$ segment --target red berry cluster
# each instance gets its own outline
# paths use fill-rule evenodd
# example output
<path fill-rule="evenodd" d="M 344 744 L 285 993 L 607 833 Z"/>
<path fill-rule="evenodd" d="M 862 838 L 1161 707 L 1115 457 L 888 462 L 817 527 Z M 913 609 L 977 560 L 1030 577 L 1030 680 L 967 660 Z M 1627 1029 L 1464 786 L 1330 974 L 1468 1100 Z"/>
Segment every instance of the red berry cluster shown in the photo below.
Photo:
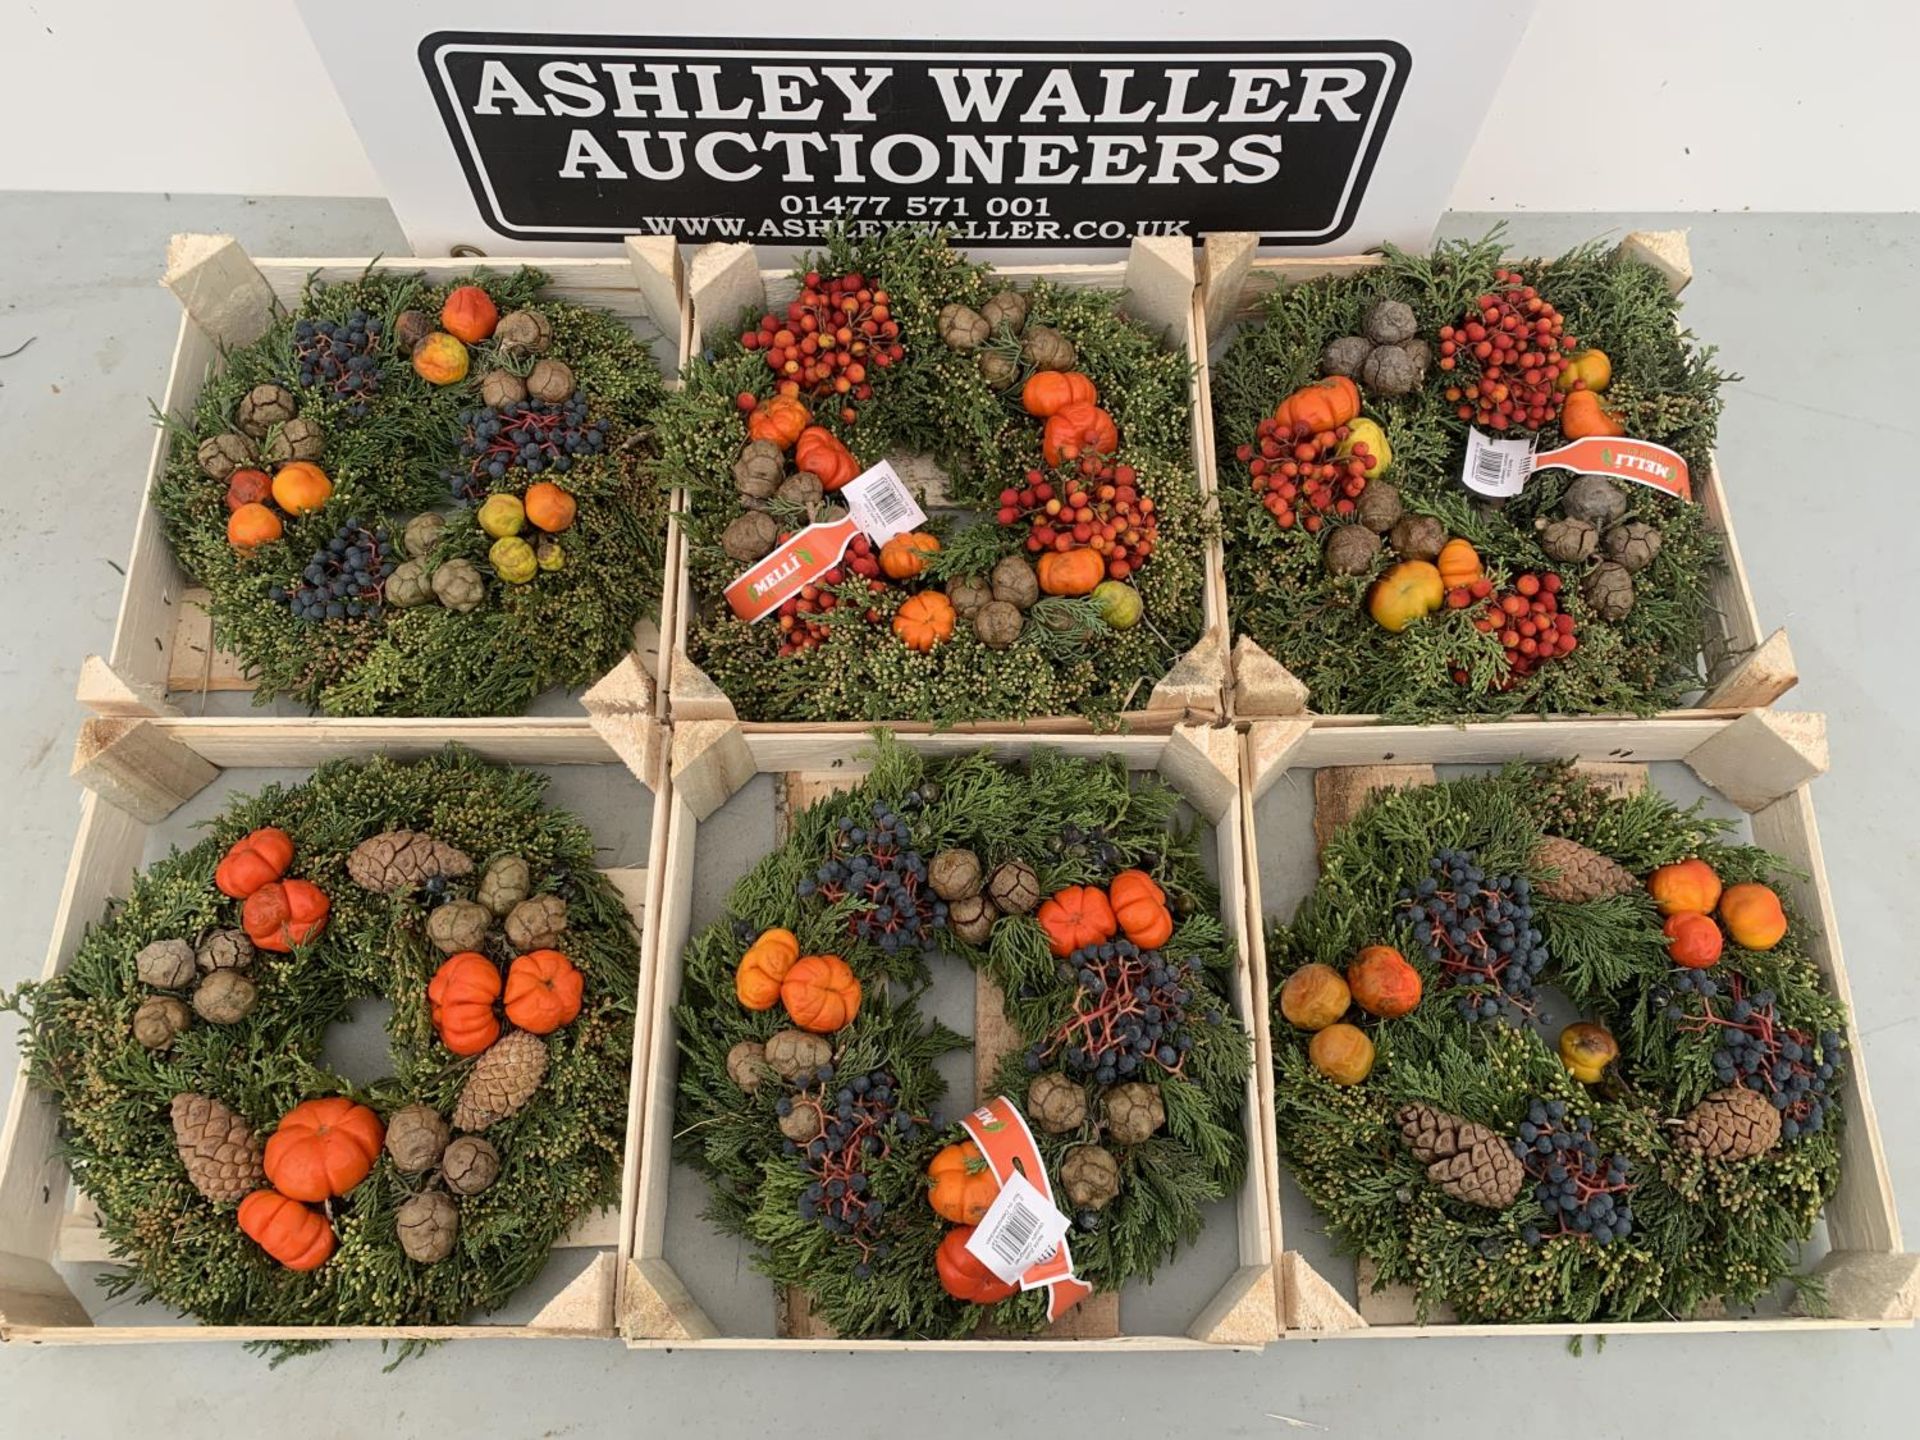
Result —
<path fill-rule="evenodd" d="M 1142 493 L 1133 466 L 1090 455 L 1082 457 L 1051 481 L 1039 469 L 1026 471 L 1024 487 L 1001 490 L 997 518 L 1001 525 L 1014 526 L 1027 519 L 1031 528 L 1025 543 L 1028 552 L 1090 548 L 1105 557 L 1108 577 L 1123 580 L 1143 566 L 1155 548 L 1158 519 L 1153 500 Z"/>
<path fill-rule="evenodd" d="M 1536 430 L 1558 416 L 1563 397 L 1554 384 L 1578 342 L 1564 333 L 1564 317 L 1516 272 L 1501 269 L 1494 278 L 1505 289 L 1480 295 L 1462 320 L 1439 330 L 1440 369 L 1461 372 L 1463 382 L 1447 386 L 1445 394 L 1459 417 L 1500 432 L 1514 426 Z"/>
<path fill-rule="evenodd" d="M 805 586 L 778 606 L 778 627 L 782 638 L 776 654 L 783 657 L 799 654 L 827 640 L 829 632 L 823 616 L 847 603 L 832 591 L 852 577 L 864 581 L 867 589 L 876 594 L 889 588 L 881 575 L 877 552 L 868 537 L 860 534 L 853 539 L 842 564 L 827 570 L 818 581 Z M 868 608 L 863 618 L 868 625 L 880 625 L 884 616 L 876 609 Z"/>
<path fill-rule="evenodd" d="M 1299 525 L 1310 533 L 1318 533 L 1328 515 L 1351 516 L 1367 483 L 1365 472 L 1374 466 L 1374 457 L 1364 444 L 1355 445 L 1346 457 L 1335 453 L 1350 434 L 1348 426 L 1312 434 L 1299 425 L 1286 432 L 1270 417 L 1259 422 L 1254 443 L 1238 446 L 1237 458 L 1248 465 L 1255 492 L 1283 530 Z"/>
<path fill-rule="evenodd" d="M 855 419 L 855 404 L 872 398 L 872 372 L 892 366 L 904 357 L 899 324 L 892 316 L 888 292 L 874 287 L 858 272 L 830 278 L 809 271 L 801 295 L 787 306 L 784 320 L 770 313 L 762 316 L 757 329 L 742 334 L 743 347 L 763 352 L 783 394 L 811 397 L 839 397 L 841 420 L 850 423 Z"/>
<path fill-rule="evenodd" d="M 1521 572 L 1507 591 L 1495 595 L 1486 579 L 1450 591 L 1446 601 L 1452 608 L 1464 608 L 1477 598 L 1486 600 L 1485 610 L 1472 621 L 1479 632 L 1498 635 L 1509 664 L 1509 674 L 1498 688 L 1507 689 L 1548 661 L 1572 653 L 1577 647 L 1574 618 L 1559 609 L 1558 596 L 1565 584 L 1558 573 Z M 1456 683 L 1467 684 L 1468 671 L 1457 668 L 1452 675 Z"/>

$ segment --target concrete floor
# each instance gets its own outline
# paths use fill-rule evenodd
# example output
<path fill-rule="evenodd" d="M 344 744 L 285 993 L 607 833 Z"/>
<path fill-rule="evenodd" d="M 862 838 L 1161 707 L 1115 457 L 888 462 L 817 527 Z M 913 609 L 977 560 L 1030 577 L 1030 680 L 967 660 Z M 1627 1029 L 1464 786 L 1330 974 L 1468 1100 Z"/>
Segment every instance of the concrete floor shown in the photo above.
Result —
<path fill-rule="evenodd" d="M 279 1429 L 304 1436 L 751 1434 L 792 1427 L 839 1436 L 1128 1431 L 1134 1435 L 1277 1436 L 1298 1428 L 1349 1436 L 1485 1436 L 1546 1429 L 1590 1439 L 1692 1433 L 1749 1437 L 1910 1433 L 1920 1335 L 1894 1332 L 1615 1341 L 1576 1360 L 1555 1342 L 1293 1343 L 1253 1356 L 856 1357 L 630 1353 L 612 1343 L 468 1344 L 435 1352 L 386 1377 L 378 1346 L 347 1346 L 273 1370 L 234 1347 L 13 1348 L 0 1352 L 0 1434 L 54 1437 L 139 1432 L 166 1437 L 245 1433 L 271 1412 Z M 1786 703 L 1830 714 L 1834 764 L 1814 791 L 1884 1138 L 1911 1245 L 1920 1243 L 1920 973 L 1902 928 L 1916 877 L 1919 694 L 1895 599 L 1916 576 L 1907 446 L 1918 443 L 1910 382 L 1920 363 L 1920 217 L 1580 215 L 1514 217 L 1509 233 L 1523 253 L 1641 226 L 1691 225 L 1697 271 L 1687 317 L 1747 379 L 1730 397 L 1720 457 L 1763 622 L 1790 626 L 1803 681 Z M 0 365 L 0 441 L 9 460 L 0 492 L 0 613 L 15 617 L 0 648 L 0 762 L 12 776 L 0 900 L 13 942 L 0 956 L 0 986 L 37 973 L 78 811 L 65 768 L 79 718 L 71 697 L 81 657 L 108 644 L 150 444 L 146 402 L 162 388 L 179 309 L 155 284 L 166 235 L 177 230 L 230 231 L 259 255 L 361 255 L 404 248 L 383 202 L 8 195 L 0 203 L 0 352 L 35 342 Z M 1493 217 L 1453 215 L 1447 234 L 1480 234 Z M 12 1084 L 12 1027 L 0 1025 L 1 1082 Z"/>

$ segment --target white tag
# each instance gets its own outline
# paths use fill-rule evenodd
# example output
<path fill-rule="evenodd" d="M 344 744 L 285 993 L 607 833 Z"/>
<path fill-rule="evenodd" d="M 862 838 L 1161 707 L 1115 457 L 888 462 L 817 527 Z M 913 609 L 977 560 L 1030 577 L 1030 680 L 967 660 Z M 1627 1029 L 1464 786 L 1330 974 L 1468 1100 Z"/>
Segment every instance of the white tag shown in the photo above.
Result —
<path fill-rule="evenodd" d="M 926 520 L 912 493 L 887 461 L 882 460 L 846 484 L 838 493 L 855 521 L 877 546 L 895 535 L 911 531 Z"/>
<path fill-rule="evenodd" d="M 1484 495 L 1504 498 L 1519 495 L 1533 469 L 1534 447 L 1532 439 L 1522 438 L 1496 440 L 1476 427 L 1470 427 L 1461 481 L 1470 489 Z"/>
<path fill-rule="evenodd" d="M 1015 1283 L 1036 1263 L 1050 1256 L 1058 1247 L 1072 1222 L 1021 1174 L 1015 1172 L 1008 1179 L 966 1243 L 966 1249 L 989 1268 L 1002 1282 Z"/>

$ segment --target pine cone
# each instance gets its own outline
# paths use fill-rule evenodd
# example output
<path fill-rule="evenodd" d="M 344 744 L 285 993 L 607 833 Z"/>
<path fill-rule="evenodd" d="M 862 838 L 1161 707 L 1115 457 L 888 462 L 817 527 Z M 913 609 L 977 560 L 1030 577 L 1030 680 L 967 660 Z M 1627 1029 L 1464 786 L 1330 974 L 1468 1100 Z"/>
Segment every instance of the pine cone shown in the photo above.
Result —
<path fill-rule="evenodd" d="M 1736 1086 L 1715 1091 L 1701 1100 L 1682 1120 L 1675 1142 L 1710 1159 L 1745 1160 L 1763 1155 L 1777 1144 L 1781 1135 L 1781 1118 L 1771 1101 L 1754 1091 Z"/>
<path fill-rule="evenodd" d="M 405 893 L 433 877 L 461 877 L 471 872 L 474 864 L 467 855 L 427 834 L 405 830 L 394 830 L 371 837 L 357 845 L 347 859 L 347 871 L 355 883 L 368 890 L 389 894 Z"/>
<path fill-rule="evenodd" d="M 452 1118 L 455 1129 L 471 1132 L 481 1131 L 517 1113 L 536 1092 L 548 1068 L 548 1051 L 544 1039 L 525 1031 L 511 1031 L 480 1056 L 459 1095 Z"/>
<path fill-rule="evenodd" d="M 1525 1181 L 1525 1170 L 1507 1142 L 1488 1128 L 1428 1105 L 1404 1105 L 1395 1115 L 1403 1140 L 1418 1160 L 1426 1162 L 1428 1179 L 1445 1193 L 1464 1202 L 1491 1209 L 1506 1209 L 1518 1198 Z"/>
<path fill-rule="evenodd" d="M 178 1152 L 193 1185 L 204 1197 L 215 1203 L 237 1202 L 265 1183 L 261 1147 L 246 1120 L 217 1099 L 188 1091 L 174 1096 L 170 1110 Z"/>
<path fill-rule="evenodd" d="M 1558 872 L 1557 878 L 1541 880 L 1533 887 L 1541 896 L 1558 901 L 1585 903 L 1599 898 L 1629 893 L 1639 887 L 1633 875 L 1611 859 L 1581 844 L 1559 836 L 1549 836 L 1536 847 L 1530 860 L 1535 869 Z"/>

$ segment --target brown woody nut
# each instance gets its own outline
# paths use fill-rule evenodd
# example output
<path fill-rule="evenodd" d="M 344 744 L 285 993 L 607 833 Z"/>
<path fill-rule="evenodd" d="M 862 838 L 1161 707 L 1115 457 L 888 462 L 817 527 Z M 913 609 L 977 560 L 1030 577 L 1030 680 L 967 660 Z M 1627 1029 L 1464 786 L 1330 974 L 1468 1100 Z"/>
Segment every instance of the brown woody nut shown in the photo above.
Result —
<path fill-rule="evenodd" d="M 1112 1088 L 1102 1098 L 1102 1108 L 1106 1132 L 1110 1140 L 1123 1144 L 1135 1144 L 1145 1141 L 1165 1124 L 1165 1109 L 1157 1086 L 1135 1080 Z"/>
<path fill-rule="evenodd" d="M 999 911 L 1009 914 L 1026 914 L 1040 902 L 1038 877 L 1032 866 L 1023 860 L 1015 859 L 1003 863 L 992 872 L 987 882 L 986 893 Z"/>
<path fill-rule="evenodd" d="M 778 1118 L 778 1127 L 783 1136 L 798 1145 L 807 1144 L 822 1133 L 823 1123 L 820 1110 L 816 1106 L 808 1104 L 796 1104 L 784 1115 Z"/>
<path fill-rule="evenodd" d="M 458 1208 L 452 1198 L 442 1191 L 434 1190 L 415 1195 L 401 1205 L 395 1213 L 396 1231 L 402 1248 L 408 1257 L 418 1263 L 431 1264 L 443 1260 L 452 1253 L 458 1229 Z"/>
<path fill-rule="evenodd" d="M 1118 1162 L 1111 1153 L 1096 1145 L 1079 1145 L 1070 1149 L 1063 1159 L 1060 1171 L 1061 1184 L 1071 1204 L 1077 1209 L 1101 1210 L 1118 1195 L 1120 1175 Z"/>
<path fill-rule="evenodd" d="M 396 347 L 404 354 L 411 355 L 414 348 L 436 328 L 433 319 L 421 310 L 405 310 L 397 317 L 394 329 Z"/>
<path fill-rule="evenodd" d="M 988 647 L 997 650 L 1007 649 L 1016 643 L 1024 629 L 1025 621 L 1020 609 L 1011 602 L 994 598 L 979 608 L 971 617 L 976 636 Z"/>
<path fill-rule="evenodd" d="M 1422 515 L 1403 515 L 1392 527 L 1387 541 L 1401 559 L 1432 561 L 1436 558 L 1448 539 L 1446 528 L 1436 518 Z"/>
<path fill-rule="evenodd" d="M 985 945 L 990 938 L 993 925 L 998 916 L 992 902 L 984 895 L 974 894 L 952 902 L 949 907 L 947 921 L 949 930 L 959 939 L 974 946 Z"/>
<path fill-rule="evenodd" d="M 1077 361 L 1077 352 L 1071 341 L 1058 330 L 1047 326 L 1034 326 L 1026 329 L 1022 342 L 1021 357 L 1028 364 L 1042 370 L 1070 370 Z"/>
<path fill-rule="evenodd" d="M 476 892 L 476 900 L 496 917 L 503 918 L 521 901 L 527 898 L 531 888 L 530 868 L 523 858 L 514 854 L 503 854 L 494 857 L 487 862 Z"/>
<path fill-rule="evenodd" d="M 1566 517 L 1586 520 L 1602 531 L 1623 518 L 1627 505 L 1626 493 L 1606 476 L 1581 475 L 1570 484 L 1561 499 L 1561 510 Z"/>
<path fill-rule="evenodd" d="M 937 317 L 937 330 L 944 344 L 952 349 L 962 351 L 972 350 L 989 338 L 992 328 L 991 324 L 983 315 L 969 307 L 958 303 L 949 303 L 942 308 Z"/>
<path fill-rule="evenodd" d="M 486 907 L 474 901 L 455 899 L 442 904 L 429 914 L 427 925 L 427 938 L 443 954 L 448 955 L 481 949 L 493 922 L 493 915 Z"/>
<path fill-rule="evenodd" d="M 544 358 L 536 362 L 526 378 L 526 389 L 531 399 L 548 404 L 556 404 L 568 398 L 575 388 L 575 377 L 570 367 L 560 360 Z"/>
<path fill-rule="evenodd" d="M 200 982 L 193 993 L 193 1010 L 210 1023 L 223 1025 L 238 1023 L 251 1013 L 257 1003 L 258 991 L 253 982 L 236 970 L 215 970 Z"/>
<path fill-rule="evenodd" d="M 133 1035 L 138 1043 L 149 1050 L 164 1050 L 170 1047 L 177 1036 L 189 1028 L 191 1021 L 187 1006 L 174 996 L 155 996 L 147 999 L 136 1010 L 132 1024 Z"/>
<path fill-rule="evenodd" d="M 971 849 L 953 848 L 936 853 L 929 865 L 928 876 L 930 885 L 941 899 L 951 902 L 979 893 L 982 875 L 980 861 Z"/>
<path fill-rule="evenodd" d="M 521 902 L 509 912 L 505 922 L 506 934 L 516 954 L 524 954 L 534 950 L 557 948 L 567 923 L 567 906 L 565 900 L 553 895 L 538 895 Z"/>
<path fill-rule="evenodd" d="M 402 536 L 403 547 L 408 557 L 423 558 L 430 556 L 438 546 L 444 534 L 447 523 L 445 515 L 436 511 L 428 511 L 415 516 L 407 523 Z"/>
<path fill-rule="evenodd" d="M 1401 494 L 1397 486 L 1383 480 L 1369 481 L 1356 503 L 1355 517 L 1361 525 L 1379 535 L 1386 535 L 1404 514 Z"/>
<path fill-rule="evenodd" d="M 1326 540 L 1323 550 L 1323 562 L 1328 573 L 1334 575 L 1364 575 L 1371 569 L 1381 549 L 1380 536 L 1361 523 L 1335 526 Z"/>
<path fill-rule="evenodd" d="M 1398 347 L 1408 358 L 1415 368 L 1418 375 L 1423 379 L 1431 363 L 1431 349 L 1427 341 L 1416 336 L 1399 343 Z"/>
<path fill-rule="evenodd" d="M 1357 379 L 1361 368 L 1373 348 L 1373 342 L 1362 336 L 1343 336 L 1330 341 L 1322 351 L 1320 368 L 1323 376 L 1340 376 Z"/>
<path fill-rule="evenodd" d="M 1036 602 L 1039 596 L 1038 580 L 1032 565 L 1019 555 L 1008 555 L 997 563 L 991 575 L 991 586 L 994 598 L 1008 603 L 1023 611 Z"/>
<path fill-rule="evenodd" d="M 399 564 L 383 584 L 382 593 L 385 602 L 403 610 L 432 603 L 435 598 L 424 560 L 410 559 Z"/>
<path fill-rule="evenodd" d="M 1088 1107 L 1084 1088 L 1063 1074 L 1049 1073 L 1037 1077 L 1029 1089 L 1025 1107 L 1027 1115 L 1043 1133 L 1061 1134 L 1078 1129 L 1085 1123 Z"/>
<path fill-rule="evenodd" d="M 1640 571 L 1652 563 L 1659 553 L 1662 541 L 1661 531 L 1636 520 L 1612 527 L 1605 533 L 1604 542 L 1609 558 L 1631 573 Z"/>
<path fill-rule="evenodd" d="M 1406 395 L 1416 389 L 1422 379 L 1420 370 L 1413 358 L 1396 345 L 1378 345 L 1368 356 L 1361 369 L 1361 384 L 1372 394 L 1390 397 Z"/>
<path fill-rule="evenodd" d="M 297 403 L 294 396 L 282 386 L 272 383 L 263 383 L 253 387 L 241 400 L 236 413 L 236 422 L 240 430 L 256 440 L 264 438 L 271 426 L 291 420 L 297 414 Z"/>
<path fill-rule="evenodd" d="M 325 436 L 322 427 L 315 421 L 305 417 L 296 417 L 273 429 L 264 442 L 262 452 L 265 459 L 278 465 L 294 461 L 315 461 L 322 456 L 325 446 Z"/>
<path fill-rule="evenodd" d="M 1569 565 L 1582 563 L 1592 556 L 1598 544 L 1598 531 L 1592 523 L 1583 519 L 1562 517 L 1550 521 L 1543 519 L 1537 521 L 1543 550 L 1555 562 Z"/>
<path fill-rule="evenodd" d="M 765 1058 L 765 1047 L 760 1041 L 742 1040 L 731 1047 L 726 1058 L 726 1067 L 729 1078 L 744 1091 L 752 1094 L 771 1070 Z"/>
<path fill-rule="evenodd" d="M 500 319 L 491 338 L 495 345 L 504 351 L 516 353 L 542 353 L 550 347 L 553 338 L 551 322 L 541 312 L 521 308 L 510 313 Z"/>
<path fill-rule="evenodd" d="M 472 1195 L 485 1191 L 497 1178 L 501 1168 L 501 1159 L 495 1147 L 481 1136 L 466 1135 L 458 1137 L 448 1144 L 441 1158 L 441 1173 L 449 1189 L 460 1195 Z"/>
<path fill-rule="evenodd" d="M 177 938 L 157 940 L 143 947 L 135 956 L 136 976 L 141 983 L 159 989 L 181 989 L 192 981 L 196 973 L 194 949 L 185 941 Z"/>
<path fill-rule="evenodd" d="M 198 971 L 203 974 L 226 969 L 243 970 L 249 968 L 256 957 L 255 947 L 245 932 L 237 929 L 222 929 L 211 933 L 202 941 L 196 953 L 195 960 Z"/>
<path fill-rule="evenodd" d="M 993 599 L 990 585 L 984 580 L 976 578 L 962 578 L 948 582 L 946 593 L 959 618 L 971 619 Z"/>
<path fill-rule="evenodd" d="M 403 1107 L 392 1115 L 387 1124 L 384 1147 L 401 1172 L 415 1174 L 425 1172 L 439 1164 L 449 1142 L 450 1130 L 444 1118 L 429 1106 L 415 1103 Z"/>
<path fill-rule="evenodd" d="M 818 476 L 810 472 L 800 471 L 788 477 L 780 483 L 774 496 L 784 504 L 802 509 L 811 516 L 824 499 L 825 492 L 823 483 Z"/>
<path fill-rule="evenodd" d="M 730 522 L 722 534 L 722 547 L 729 558 L 737 563 L 746 564 L 759 560 L 772 551 L 777 543 L 778 528 L 770 515 L 760 510 L 748 510 Z"/>
<path fill-rule="evenodd" d="M 1367 338 L 1377 346 L 1393 346 L 1411 338 L 1418 332 L 1417 318 L 1411 306 L 1402 301 L 1391 299 L 1381 299 L 1371 306 L 1364 318 L 1362 328 Z"/>
<path fill-rule="evenodd" d="M 992 388 L 998 390 L 1005 389 L 1014 383 L 1020 372 L 1019 362 L 999 349 L 984 349 L 976 354 L 976 366 L 983 380 Z"/>
<path fill-rule="evenodd" d="M 832 1054 L 831 1046 L 824 1037 L 791 1028 L 778 1031 L 765 1042 L 764 1059 L 783 1079 L 792 1080 L 803 1072 L 815 1070 L 829 1062 Z"/>
<path fill-rule="evenodd" d="M 739 493 L 750 500 L 764 500 L 778 490 L 786 473 L 784 453 L 773 442 L 759 439 L 748 441 L 733 464 L 732 474 Z"/>
<path fill-rule="evenodd" d="M 1011 331 L 1017 333 L 1023 328 L 1028 310 L 1027 298 L 1017 290 L 1003 289 L 990 298 L 981 308 L 981 313 L 991 326 L 997 328 L 1004 325 Z"/>
<path fill-rule="evenodd" d="M 1581 593 L 1587 604 L 1604 620 L 1617 621 L 1631 612 L 1636 598 L 1632 576 L 1625 567 L 1610 561 L 1597 564 L 1582 581 Z"/>
<path fill-rule="evenodd" d="M 499 409 L 527 399 L 526 385 L 521 378 L 510 371 L 497 369 L 488 372 L 481 378 L 480 392 L 484 405 Z"/>
<path fill-rule="evenodd" d="M 463 557 L 455 557 L 437 566 L 431 574 L 431 588 L 442 606 L 456 613 L 468 613 L 478 608 L 485 598 L 486 582 L 472 562 Z"/>
<path fill-rule="evenodd" d="M 252 440 L 237 431 L 212 435 L 199 443 L 196 452 L 196 459 L 203 472 L 216 481 L 227 481 L 235 469 L 255 465 L 259 457 Z"/>

